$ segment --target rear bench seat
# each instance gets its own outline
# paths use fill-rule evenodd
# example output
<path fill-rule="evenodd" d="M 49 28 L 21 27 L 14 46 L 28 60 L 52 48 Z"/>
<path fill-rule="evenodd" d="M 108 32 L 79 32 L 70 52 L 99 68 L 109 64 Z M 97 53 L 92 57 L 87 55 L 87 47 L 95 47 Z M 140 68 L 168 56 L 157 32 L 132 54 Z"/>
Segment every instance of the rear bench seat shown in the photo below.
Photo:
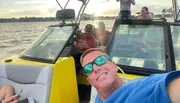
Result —
<path fill-rule="evenodd" d="M 5 85 L 10 85 L 14 87 L 16 95 L 17 94 L 19 94 L 22 89 L 24 89 L 23 90 L 20 96 L 20 100 L 22 100 L 28 97 L 32 97 L 35 101 L 37 103 L 48 103 L 50 95 L 52 78 L 53 72 L 54 71 L 53 67 L 49 66 L 44 66 L 26 65 L 10 65 L 0 64 L 0 87 L 4 86 Z"/>

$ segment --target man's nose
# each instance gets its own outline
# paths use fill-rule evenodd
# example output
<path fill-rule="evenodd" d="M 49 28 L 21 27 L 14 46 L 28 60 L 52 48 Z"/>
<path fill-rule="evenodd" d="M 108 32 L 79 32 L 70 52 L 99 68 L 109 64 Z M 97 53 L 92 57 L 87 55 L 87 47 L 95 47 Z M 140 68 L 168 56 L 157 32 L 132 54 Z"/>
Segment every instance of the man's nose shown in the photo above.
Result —
<path fill-rule="evenodd" d="M 93 65 L 94 71 L 97 75 L 100 71 L 100 66 L 98 66 L 95 64 Z"/>

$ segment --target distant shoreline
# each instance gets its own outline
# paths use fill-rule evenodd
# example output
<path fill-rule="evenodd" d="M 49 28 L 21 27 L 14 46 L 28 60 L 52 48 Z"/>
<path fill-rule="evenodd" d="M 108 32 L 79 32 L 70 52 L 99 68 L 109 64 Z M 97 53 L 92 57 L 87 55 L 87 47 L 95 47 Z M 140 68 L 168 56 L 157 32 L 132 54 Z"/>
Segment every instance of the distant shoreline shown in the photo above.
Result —
<path fill-rule="evenodd" d="M 60 21 L 58 20 L 54 17 L 21 17 L 19 18 L 0 18 L 0 23 L 6 23 L 21 22 L 45 22 Z M 117 18 L 117 16 L 96 16 L 98 17 L 94 16 L 84 16 L 82 20 L 82 21 L 91 20 L 112 20 Z M 159 14 L 157 15 L 152 16 L 155 18 L 160 18 L 163 16 Z M 168 15 L 164 18 L 169 18 L 173 17 L 170 15 Z M 134 16 L 132 16 L 132 18 L 137 18 Z"/>
<path fill-rule="evenodd" d="M 9 23 L 18 22 L 46 22 L 51 21 L 49 22 L 54 21 L 60 21 L 58 20 L 54 17 L 22 17 L 20 18 L 0 18 L 0 23 L 7 23 L 11 22 Z M 110 20 L 118 18 L 114 16 L 115 17 L 111 17 L 105 16 L 107 17 L 102 16 L 100 17 L 85 17 L 82 19 L 83 21 L 88 20 Z"/>

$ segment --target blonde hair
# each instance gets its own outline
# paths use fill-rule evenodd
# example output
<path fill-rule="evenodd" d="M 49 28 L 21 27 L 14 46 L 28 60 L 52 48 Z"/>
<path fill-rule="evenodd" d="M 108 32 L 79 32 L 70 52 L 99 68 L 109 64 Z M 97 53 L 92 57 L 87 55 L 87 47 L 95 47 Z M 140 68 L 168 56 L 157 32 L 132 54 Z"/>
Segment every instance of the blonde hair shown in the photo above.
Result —
<path fill-rule="evenodd" d="M 82 66 L 83 60 L 83 58 L 88 54 L 92 52 L 97 51 L 101 52 L 108 56 L 105 52 L 106 51 L 101 48 L 91 48 L 89 49 L 84 52 L 83 53 L 80 58 L 80 62 Z"/>

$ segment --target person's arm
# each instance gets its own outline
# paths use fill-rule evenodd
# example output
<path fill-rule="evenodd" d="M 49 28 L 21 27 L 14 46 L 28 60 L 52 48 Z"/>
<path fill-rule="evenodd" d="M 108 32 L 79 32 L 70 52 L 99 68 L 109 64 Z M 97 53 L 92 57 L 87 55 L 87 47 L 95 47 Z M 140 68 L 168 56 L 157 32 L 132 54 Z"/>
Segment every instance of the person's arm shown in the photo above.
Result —
<path fill-rule="evenodd" d="M 19 96 L 17 95 L 15 95 L 7 99 L 2 101 L 2 103 L 18 103 L 18 100 Z"/>
<path fill-rule="evenodd" d="M 170 83 L 169 84 L 167 87 L 168 94 L 170 98 L 173 103 L 180 103 L 180 78 L 178 78 L 174 80 Z"/>
<path fill-rule="evenodd" d="M 150 19 L 153 19 L 152 15 L 151 17 L 150 15 Z"/>
<path fill-rule="evenodd" d="M 131 2 L 134 6 L 135 4 L 135 0 L 131 0 Z"/>

